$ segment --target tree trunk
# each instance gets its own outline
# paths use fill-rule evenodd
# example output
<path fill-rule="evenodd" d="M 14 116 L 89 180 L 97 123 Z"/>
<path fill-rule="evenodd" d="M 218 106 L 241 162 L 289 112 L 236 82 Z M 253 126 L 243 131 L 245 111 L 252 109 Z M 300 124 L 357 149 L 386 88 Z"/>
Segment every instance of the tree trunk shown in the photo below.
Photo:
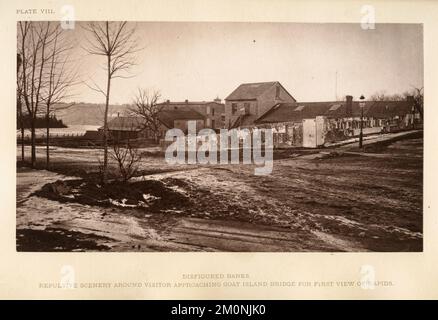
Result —
<path fill-rule="evenodd" d="M 35 166 L 36 161 L 36 157 L 35 138 L 35 119 L 32 118 L 31 123 L 31 167 L 34 168 Z"/>
<path fill-rule="evenodd" d="M 49 106 L 47 106 L 46 124 L 47 125 L 46 130 L 46 168 L 49 169 L 49 165 L 50 161 L 49 156 L 49 146 L 50 138 L 49 140 L 50 128 L 49 130 L 50 126 L 49 110 Z"/>
<path fill-rule="evenodd" d="M 25 160 L 24 152 L 25 154 L 24 149 L 24 124 L 22 120 L 21 127 L 21 154 L 22 164 L 24 164 L 24 158 Z"/>
<path fill-rule="evenodd" d="M 107 58 L 108 77 L 107 80 L 106 103 L 105 101 L 104 123 L 104 131 L 103 136 L 104 152 L 103 175 L 102 180 L 104 184 L 107 182 L 108 170 L 108 117 L 109 101 L 110 91 L 111 75 L 110 71 L 111 65 L 111 57 L 109 54 Z"/>
<path fill-rule="evenodd" d="M 18 98 L 17 106 L 19 111 L 18 113 L 19 115 L 20 122 L 21 140 L 21 158 L 22 166 L 24 163 L 24 125 L 22 109 L 22 103 L 20 98 Z"/>

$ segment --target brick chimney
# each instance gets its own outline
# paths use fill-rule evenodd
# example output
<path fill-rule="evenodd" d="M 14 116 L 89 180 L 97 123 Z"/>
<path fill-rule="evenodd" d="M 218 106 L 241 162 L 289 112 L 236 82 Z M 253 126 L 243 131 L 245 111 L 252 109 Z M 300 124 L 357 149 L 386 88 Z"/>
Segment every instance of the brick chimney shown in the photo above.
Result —
<path fill-rule="evenodd" d="M 188 104 L 188 99 L 187 100 L 186 98 L 185 103 Z"/>
<path fill-rule="evenodd" d="M 351 95 L 347 95 L 346 98 L 346 116 L 352 116 L 353 112 L 353 97 Z"/>
<path fill-rule="evenodd" d="M 221 99 L 218 97 L 217 96 L 214 100 L 214 102 L 219 103 L 221 103 Z"/>

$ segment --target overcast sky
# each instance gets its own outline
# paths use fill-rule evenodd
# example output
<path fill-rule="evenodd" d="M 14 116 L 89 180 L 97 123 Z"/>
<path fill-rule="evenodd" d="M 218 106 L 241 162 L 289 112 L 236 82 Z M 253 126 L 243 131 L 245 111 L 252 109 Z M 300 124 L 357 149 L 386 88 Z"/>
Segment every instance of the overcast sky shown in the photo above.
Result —
<path fill-rule="evenodd" d="M 217 96 L 223 99 L 241 83 L 271 81 L 279 81 L 299 101 L 315 101 L 334 100 L 336 93 L 335 87 L 336 71 L 338 75 L 338 97 L 350 94 L 356 98 L 362 94 L 368 97 L 375 92 L 384 90 L 388 93 L 401 93 L 411 88 L 423 86 L 423 38 L 421 25 L 407 24 L 390 24 L 376 25 L 376 30 L 362 30 L 359 24 L 252 23 L 228 23 L 142 22 L 137 24 L 137 34 L 144 48 L 138 55 L 139 64 L 132 69 L 133 79 L 114 79 L 110 103 L 130 103 L 138 87 L 160 90 L 163 100 L 182 101 L 186 99 L 200 101 L 213 99 Z M 89 56 L 81 47 L 84 43 L 84 32 L 78 22 L 74 31 L 65 31 L 75 44 L 74 56 L 78 58 L 78 68 L 84 80 L 91 79 L 105 88 L 106 73 L 102 67 L 105 58 Z M 76 87 L 74 101 L 93 102 L 104 102 L 103 96 L 84 85 Z"/>

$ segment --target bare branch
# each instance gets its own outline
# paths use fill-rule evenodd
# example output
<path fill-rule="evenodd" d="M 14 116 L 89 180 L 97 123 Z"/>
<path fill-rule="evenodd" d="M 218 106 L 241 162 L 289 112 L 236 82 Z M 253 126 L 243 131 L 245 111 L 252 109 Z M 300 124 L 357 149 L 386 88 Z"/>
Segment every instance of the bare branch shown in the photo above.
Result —
<path fill-rule="evenodd" d="M 141 89 L 139 88 L 136 96 L 133 101 L 134 107 L 130 108 L 130 112 L 137 116 L 142 118 L 143 122 L 143 129 L 151 131 L 154 135 L 157 142 L 159 136 L 160 130 L 162 124 L 159 117 L 164 105 L 158 103 L 161 96 L 160 91 L 153 91 L 151 92 L 145 89 Z"/>
<path fill-rule="evenodd" d="M 103 136 L 104 144 L 103 175 L 103 181 L 106 181 L 108 162 L 108 121 L 109 101 L 111 85 L 111 80 L 115 78 L 121 78 L 130 77 L 126 74 L 130 68 L 135 65 L 134 53 L 138 51 L 137 41 L 134 37 L 135 31 L 135 26 L 130 28 L 126 21 L 120 22 L 112 22 L 107 21 L 103 22 L 90 22 L 82 26 L 89 36 L 87 39 L 87 44 L 84 48 L 89 54 L 106 57 L 107 86 L 105 91 L 97 85 L 89 86 L 92 90 L 102 93 L 106 97 L 104 116 L 104 132 Z"/>

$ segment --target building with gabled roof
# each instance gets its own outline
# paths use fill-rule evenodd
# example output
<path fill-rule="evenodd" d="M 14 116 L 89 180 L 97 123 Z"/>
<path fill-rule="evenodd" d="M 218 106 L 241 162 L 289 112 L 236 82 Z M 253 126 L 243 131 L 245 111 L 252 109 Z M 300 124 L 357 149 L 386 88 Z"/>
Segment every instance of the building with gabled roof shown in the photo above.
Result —
<path fill-rule="evenodd" d="M 225 127 L 230 128 L 249 126 L 254 125 L 256 119 L 258 118 L 278 103 L 292 103 L 296 102 L 295 98 L 277 81 L 272 82 L 246 83 L 240 85 L 229 95 L 225 99 Z"/>
<path fill-rule="evenodd" d="M 421 114 L 415 109 L 413 97 L 408 97 L 403 101 L 363 101 L 363 110 L 360 101 L 353 101 L 353 96 L 346 96 L 346 101 L 315 102 L 278 103 L 254 121 L 255 126 L 274 129 L 274 145 L 280 145 L 286 142 L 298 146 L 305 145 L 306 140 L 310 135 L 312 139 L 316 137 L 313 133 L 318 132 L 318 141 L 336 141 L 345 139 L 352 136 L 356 136 L 360 133 L 361 116 L 363 111 L 363 134 L 370 134 L 407 129 L 421 126 Z M 314 147 L 319 144 L 312 140 Z"/>
<path fill-rule="evenodd" d="M 323 116 L 332 119 L 348 119 L 352 120 L 360 118 L 362 110 L 359 101 L 353 101 L 351 96 L 347 96 L 345 101 L 317 102 L 278 103 L 255 121 L 255 124 L 287 122 L 300 122 L 304 119 L 314 118 L 317 116 Z M 364 101 L 363 114 L 365 118 L 386 119 L 393 118 L 397 116 L 401 117 L 414 112 L 412 101 L 408 101 L 409 97 L 405 100 L 401 101 Z"/>
<path fill-rule="evenodd" d="M 139 116 L 118 116 L 108 121 L 108 130 L 111 138 L 118 140 L 136 139 L 141 138 L 156 139 L 155 133 L 148 129 L 143 118 Z M 161 110 L 158 115 L 158 119 L 161 124 L 158 134 L 158 138 L 163 138 L 167 130 L 175 128 L 179 129 L 186 133 L 188 128 L 188 122 L 192 121 L 196 122 L 196 129 L 200 130 L 204 128 L 205 117 L 201 114 L 189 108 L 190 109 Z M 103 132 L 103 126 L 98 129 Z"/>
<path fill-rule="evenodd" d="M 413 102 L 406 100 L 402 101 L 375 101 L 366 112 L 366 115 L 371 117 L 378 118 L 386 118 L 390 117 L 403 116 L 407 114 L 415 111 L 413 104 Z"/>
<path fill-rule="evenodd" d="M 187 133 L 188 126 L 188 122 L 192 121 L 196 122 L 196 129 L 200 130 L 204 128 L 205 118 L 202 114 L 194 110 L 190 109 L 176 109 L 172 110 L 161 110 L 158 117 L 159 121 L 167 128 L 163 128 L 162 137 L 165 133 L 164 131 L 168 129 L 176 128 L 181 130 L 185 133 Z"/>
<path fill-rule="evenodd" d="M 158 104 L 162 109 L 163 111 L 180 110 L 193 110 L 199 113 L 204 116 L 205 120 L 204 126 L 207 128 L 217 129 L 224 128 L 225 122 L 225 105 L 221 101 L 221 99 L 217 98 L 212 101 L 192 101 L 186 100 L 183 102 L 177 102 L 168 100 L 164 102 Z"/>
<path fill-rule="evenodd" d="M 109 137 L 118 140 L 135 139 L 139 138 L 140 132 L 144 129 L 143 122 L 142 118 L 133 116 L 118 116 L 109 120 L 107 125 L 108 127 Z M 103 126 L 97 130 L 103 132 L 104 128 Z"/>

